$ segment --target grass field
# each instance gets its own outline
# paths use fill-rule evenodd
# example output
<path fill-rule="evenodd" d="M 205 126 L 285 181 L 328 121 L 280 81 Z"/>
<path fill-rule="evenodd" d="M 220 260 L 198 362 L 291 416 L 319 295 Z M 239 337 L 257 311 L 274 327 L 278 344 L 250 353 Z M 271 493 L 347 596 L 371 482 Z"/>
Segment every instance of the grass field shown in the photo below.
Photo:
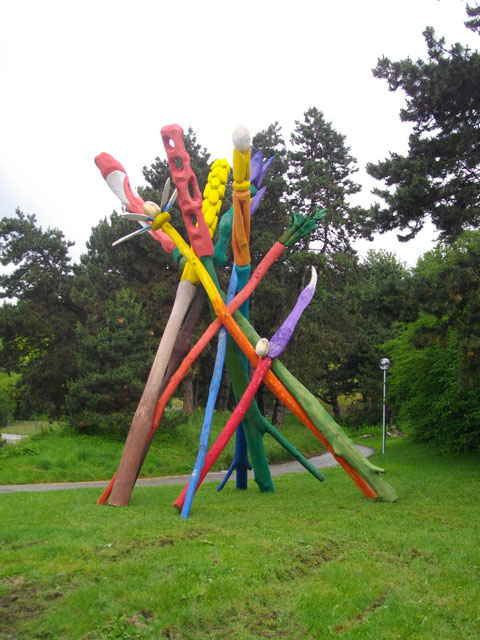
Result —
<path fill-rule="evenodd" d="M 180 487 L 136 488 L 129 508 L 96 507 L 97 490 L 0 495 L 0 638 L 29 640 L 202 639 L 252 640 L 262 638 L 329 640 L 363 639 L 476 640 L 480 637 L 480 528 L 478 504 L 480 485 L 480 456 L 439 456 L 432 448 L 400 439 L 388 442 L 386 456 L 376 455 L 372 461 L 387 468 L 389 480 L 401 498 L 394 505 L 365 500 L 341 469 L 325 470 L 326 480 L 322 485 L 305 473 L 275 478 L 275 494 L 260 494 L 253 485 L 244 493 L 229 486 L 219 494 L 211 484 L 203 487 L 196 498 L 191 517 L 183 522 L 171 505 Z"/>
<path fill-rule="evenodd" d="M 0 448 L 0 484 L 16 484 L 110 479 L 117 468 L 124 444 L 124 439 L 118 437 L 84 436 L 75 435 L 62 428 L 54 430 L 46 430 L 16 444 L 8 444 Z M 159 429 L 141 472 L 142 477 L 185 474 L 191 472 L 196 456 L 204 412 L 198 411 L 186 421 L 180 412 L 173 412 L 169 419 L 177 425 Z M 322 444 L 293 416 L 289 416 L 284 422 L 282 434 L 307 456 L 322 450 Z M 288 453 L 270 437 L 266 435 L 265 444 L 269 462 L 279 462 L 288 459 Z M 226 412 L 215 412 L 210 442 L 219 434 L 230 414 Z M 213 467 L 218 470 L 228 468 L 233 454 L 233 439 Z"/>

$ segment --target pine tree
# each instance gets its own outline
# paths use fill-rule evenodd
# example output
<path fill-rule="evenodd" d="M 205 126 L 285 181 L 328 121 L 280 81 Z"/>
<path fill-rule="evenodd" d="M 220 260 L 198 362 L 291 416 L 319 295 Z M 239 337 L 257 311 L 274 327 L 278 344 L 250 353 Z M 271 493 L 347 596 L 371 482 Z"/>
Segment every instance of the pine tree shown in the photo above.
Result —
<path fill-rule="evenodd" d="M 250 250 L 252 258 L 252 265 L 256 266 L 280 236 L 283 230 L 288 227 L 288 207 L 286 203 L 288 159 L 285 142 L 279 123 L 275 122 L 256 134 L 252 140 L 252 154 L 261 149 L 265 162 L 273 155 L 274 159 L 262 184 L 267 188 L 264 198 L 252 220 Z M 270 337 L 279 320 L 285 318 L 286 302 L 290 296 L 287 287 L 288 278 L 286 278 L 288 267 L 285 254 L 280 261 L 274 264 L 264 278 L 258 290 L 250 299 L 250 316 L 255 327 L 262 336 Z M 265 412 L 278 405 L 270 394 L 266 394 L 263 384 L 257 398 L 261 410 Z"/>
<path fill-rule="evenodd" d="M 262 183 L 262 187 L 267 187 L 262 203 L 252 219 L 250 250 L 253 264 L 257 264 L 280 236 L 282 232 L 288 225 L 288 208 L 286 203 L 287 189 L 287 178 L 288 162 L 285 142 L 279 123 L 275 122 L 262 131 L 258 132 L 252 139 L 252 155 L 261 149 L 264 161 L 268 161 L 273 155 L 274 159 Z"/>
<path fill-rule="evenodd" d="M 78 310 L 69 298 L 73 279 L 68 250 L 73 243 L 66 241 L 61 230 L 55 229 L 43 230 L 37 223 L 35 215 L 24 214 L 18 208 L 14 216 L 3 218 L 0 223 L 0 264 L 14 268 L 0 277 L 0 297 L 11 300 L 0 310 L 0 334 L 3 342 L 2 366 L 9 371 L 15 371 L 21 374 L 19 381 L 18 412 L 23 417 L 29 417 L 32 412 L 37 411 L 54 416 L 61 414 L 68 379 L 74 374 L 75 325 L 78 319 Z"/>
<path fill-rule="evenodd" d="M 293 148 L 289 153 L 290 170 L 288 174 L 290 181 L 290 202 L 296 210 L 304 214 L 314 211 L 316 207 L 327 208 L 327 214 L 315 234 L 310 237 L 310 242 L 315 242 L 315 246 L 321 253 L 328 254 L 350 249 L 350 239 L 358 230 L 356 210 L 348 204 L 348 197 L 360 191 L 360 186 L 350 178 L 357 170 L 356 161 L 349 153 L 350 149 L 345 145 L 345 136 L 338 133 L 317 108 L 311 107 L 304 114 L 304 122 L 296 121 L 296 126 L 290 140 Z"/>
<path fill-rule="evenodd" d="M 135 301 L 134 297 L 128 289 L 121 289 L 112 300 L 107 301 L 105 312 L 102 318 L 77 327 L 78 346 L 76 355 L 79 377 L 69 385 L 69 392 L 66 398 L 66 407 L 72 425 L 85 432 L 95 432 L 105 428 L 112 430 L 119 430 L 125 434 L 130 426 L 132 416 L 138 403 L 152 360 L 152 338 L 147 326 L 141 304 Z"/>
<path fill-rule="evenodd" d="M 457 43 L 447 50 L 444 38 L 437 39 L 433 29 L 429 27 L 424 32 L 428 55 L 428 61 L 406 59 L 394 63 L 387 58 L 380 59 L 373 73 L 377 77 L 387 80 L 390 91 L 404 90 L 406 97 L 406 107 L 399 112 L 401 120 L 415 124 L 410 138 L 408 156 L 393 153 L 384 161 L 366 166 L 368 171 L 374 177 L 385 182 L 386 188 L 375 189 L 375 193 L 383 199 L 386 207 L 376 206 L 370 210 L 370 223 L 380 232 L 396 229 L 403 231 L 398 239 L 406 241 L 416 236 L 429 217 L 440 233 L 440 238 L 452 243 L 464 229 L 478 226 L 480 222 L 480 131 L 478 117 L 480 106 L 480 54 Z M 465 24 L 472 30 L 478 32 L 479 8 L 467 10 L 473 19 Z"/>
<path fill-rule="evenodd" d="M 175 296 L 175 290 L 179 277 L 179 269 L 177 264 L 148 233 L 142 234 L 134 239 L 113 247 L 112 242 L 138 228 L 134 222 L 122 219 L 120 215 L 113 213 L 109 220 L 103 219 L 94 227 L 87 243 L 87 250 L 75 267 L 75 278 L 71 294 L 72 299 L 81 311 L 82 321 L 94 322 L 95 316 L 102 319 L 107 301 L 112 300 L 117 292 L 126 287 L 133 292 L 137 300 L 142 303 L 149 327 L 157 336 L 161 336 Z"/>

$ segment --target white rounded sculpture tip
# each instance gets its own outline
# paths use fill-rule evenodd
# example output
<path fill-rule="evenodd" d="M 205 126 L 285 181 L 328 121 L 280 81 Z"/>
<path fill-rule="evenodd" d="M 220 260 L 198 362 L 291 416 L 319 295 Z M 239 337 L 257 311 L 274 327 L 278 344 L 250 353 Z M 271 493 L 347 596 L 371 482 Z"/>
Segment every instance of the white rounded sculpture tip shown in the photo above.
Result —
<path fill-rule="evenodd" d="M 234 145 L 237 150 L 243 153 L 247 153 L 250 147 L 251 139 L 250 133 L 247 127 L 243 125 L 238 125 L 233 131 L 232 136 L 232 140 Z"/>
<path fill-rule="evenodd" d="M 258 342 L 255 348 L 255 351 L 258 356 L 263 358 L 267 356 L 269 349 L 269 340 L 266 338 L 261 338 Z"/>
<path fill-rule="evenodd" d="M 143 205 L 143 210 L 146 215 L 152 218 L 155 218 L 161 211 L 160 207 L 155 203 L 151 201 L 146 201 Z"/>

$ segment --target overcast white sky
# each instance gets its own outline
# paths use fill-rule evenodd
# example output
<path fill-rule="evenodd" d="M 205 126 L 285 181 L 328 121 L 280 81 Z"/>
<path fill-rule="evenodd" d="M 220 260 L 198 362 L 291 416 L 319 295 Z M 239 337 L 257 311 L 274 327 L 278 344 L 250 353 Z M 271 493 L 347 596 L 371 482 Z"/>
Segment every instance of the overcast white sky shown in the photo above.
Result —
<path fill-rule="evenodd" d="M 83 251 L 92 227 L 119 204 L 104 182 L 92 159 L 104 150 L 123 163 L 134 185 L 143 185 L 142 166 L 151 164 L 156 156 L 165 157 L 159 132 L 163 125 L 175 123 L 195 129 L 198 141 L 215 157 L 232 157 L 231 131 L 239 122 L 247 125 L 253 134 L 278 120 L 287 140 L 296 122 L 310 105 L 321 109 L 337 131 L 344 134 L 361 169 L 355 178 L 364 185 L 362 204 L 372 203 L 372 182 L 364 171 L 365 163 L 385 158 L 390 151 L 406 152 L 409 127 L 398 120 L 404 96 L 388 93 L 386 81 L 374 79 L 371 70 L 383 54 L 393 59 L 425 57 L 424 27 L 431 26 L 450 43 L 458 41 L 478 49 L 477 38 L 462 25 L 466 19 L 464 0 L 246 0 L 239 2 L 136 0 L 84 0 L 74 3 L 67 0 L 4 0 L 0 28 L 0 215 L 11 216 L 17 206 L 26 213 L 35 213 L 42 227 L 59 227 L 76 245 L 71 252 L 76 260 Z M 418 255 L 432 247 L 432 233 L 425 233 L 418 242 L 400 245 L 391 237 L 380 236 L 369 248 L 391 250 L 412 265 Z"/>

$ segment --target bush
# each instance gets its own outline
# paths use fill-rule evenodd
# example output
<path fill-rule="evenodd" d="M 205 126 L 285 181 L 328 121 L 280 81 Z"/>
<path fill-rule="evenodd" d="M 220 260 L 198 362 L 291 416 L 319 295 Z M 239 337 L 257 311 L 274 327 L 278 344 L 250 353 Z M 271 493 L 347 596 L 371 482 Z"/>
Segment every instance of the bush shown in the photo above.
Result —
<path fill-rule="evenodd" d="M 133 295 L 125 288 L 116 294 L 115 300 L 107 302 L 104 317 L 95 322 L 91 319 L 85 326 L 79 325 L 77 329 L 78 345 L 77 353 L 78 379 L 70 382 L 65 404 L 70 424 L 81 433 L 94 434 L 106 431 L 126 434 L 130 426 L 132 417 L 142 393 L 153 355 L 152 348 L 152 337 L 147 329 L 144 315 L 141 305 L 135 302 Z"/>
<path fill-rule="evenodd" d="M 8 420 L 13 417 L 16 406 L 16 397 L 17 391 L 15 386 L 19 376 L 16 374 L 10 374 L 0 371 L 0 428 L 7 426 Z"/>
<path fill-rule="evenodd" d="M 467 378 L 464 374 L 463 350 L 456 331 L 450 329 L 442 336 L 436 329 L 436 318 L 423 313 L 417 321 L 408 325 L 400 336 L 384 345 L 391 355 L 392 362 L 388 398 L 397 408 L 401 428 L 416 441 L 431 441 L 443 448 L 453 451 L 480 451 L 480 397 L 477 391 L 480 375 Z"/>
<path fill-rule="evenodd" d="M 7 409 L 3 404 L 0 398 L 0 428 L 6 427 L 8 423 L 8 421 L 9 413 Z"/>
<path fill-rule="evenodd" d="M 362 399 L 358 399 L 353 401 L 349 406 L 345 408 L 342 417 L 342 425 L 347 427 L 354 431 L 363 430 L 369 425 L 377 423 L 382 420 L 382 406 L 372 406 L 372 403 L 366 402 Z"/>
<path fill-rule="evenodd" d="M 127 414 L 118 412 L 107 414 L 103 414 L 99 412 L 84 410 L 78 415 L 73 415 L 69 416 L 69 424 L 77 433 L 81 433 L 89 435 L 112 434 L 119 434 L 124 436 L 128 433 L 132 419 L 132 414 Z"/>

